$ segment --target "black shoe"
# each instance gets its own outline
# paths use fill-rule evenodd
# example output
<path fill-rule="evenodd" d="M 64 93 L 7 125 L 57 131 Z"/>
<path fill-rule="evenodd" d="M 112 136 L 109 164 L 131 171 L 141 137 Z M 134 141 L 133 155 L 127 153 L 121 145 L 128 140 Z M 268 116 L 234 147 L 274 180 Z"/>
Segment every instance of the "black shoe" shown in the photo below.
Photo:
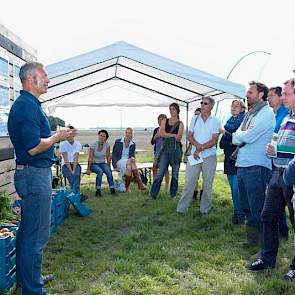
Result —
<path fill-rule="evenodd" d="M 116 193 L 115 189 L 114 188 L 110 188 L 110 191 L 111 195 L 115 195 Z"/>
<path fill-rule="evenodd" d="M 247 266 L 248 270 L 253 271 L 260 271 L 264 270 L 268 268 L 274 268 L 274 266 L 272 266 L 268 264 L 267 264 L 260 258 L 259 258 L 254 261 L 254 262 Z"/>
<path fill-rule="evenodd" d="M 80 201 L 82 202 L 88 199 L 88 196 L 82 193 L 80 195 Z"/>
<path fill-rule="evenodd" d="M 232 224 L 239 224 L 239 219 L 237 214 L 233 214 L 232 219 Z"/>
<path fill-rule="evenodd" d="M 101 191 L 102 190 L 98 189 L 97 188 L 95 196 L 98 197 L 102 197 Z"/>
<path fill-rule="evenodd" d="M 198 190 L 195 190 L 193 194 L 193 199 L 196 200 L 197 200 L 198 192 Z"/>
<path fill-rule="evenodd" d="M 238 217 L 238 224 L 245 224 L 245 215 L 237 215 Z"/>
<path fill-rule="evenodd" d="M 55 280 L 56 277 L 52 274 L 47 274 L 49 275 L 43 275 L 42 278 L 44 284 L 46 284 L 51 281 L 54 280 Z"/>
<path fill-rule="evenodd" d="M 291 270 L 283 276 L 283 279 L 287 281 L 291 281 L 291 282 L 295 281 L 295 270 Z"/>

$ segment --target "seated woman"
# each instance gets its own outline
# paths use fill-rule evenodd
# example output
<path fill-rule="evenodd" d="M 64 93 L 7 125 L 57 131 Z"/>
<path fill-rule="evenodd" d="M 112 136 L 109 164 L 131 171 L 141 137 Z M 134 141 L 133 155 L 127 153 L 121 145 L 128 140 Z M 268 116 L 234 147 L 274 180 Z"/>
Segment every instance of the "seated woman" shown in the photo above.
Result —
<path fill-rule="evenodd" d="M 70 136 L 64 141 L 60 143 L 60 151 L 62 155 L 62 174 L 68 179 L 71 189 L 74 193 L 78 193 L 80 190 L 81 171 L 81 167 L 79 164 L 79 153 L 81 149 L 81 145 L 79 141 L 75 140 L 74 135 Z M 81 194 L 81 201 L 87 199 L 87 196 Z M 74 129 L 74 127 L 70 125 L 66 126 L 70 129 Z"/>
<path fill-rule="evenodd" d="M 101 190 L 103 172 L 104 174 L 105 172 L 110 189 L 111 194 L 113 195 L 116 193 L 114 187 L 112 172 L 110 166 L 111 163 L 110 148 L 109 144 L 107 142 L 109 135 L 106 130 L 100 130 L 98 133 L 98 141 L 91 144 L 88 158 L 88 163 L 87 172 L 88 176 L 91 172 L 97 173 L 96 180 L 96 192 L 95 197 L 102 197 Z"/>
<path fill-rule="evenodd" d="M 120 171 L 122 175 L 125 175 L 125 183 L 126 191 L 129 191 L 130 184 L 132 175 L 132 173 L 137 183 L 140 190 L 146 190 L 146 188 L 141 180 L 135 160 L 135 154 L 136 144 L 132 141 L 133 135 L 133 129 L 128 127 L 125 131 L 125 136 L 122 138 L 116 140 L 113 148 L 112 155 L 112 163 L 114 168 Z"/>

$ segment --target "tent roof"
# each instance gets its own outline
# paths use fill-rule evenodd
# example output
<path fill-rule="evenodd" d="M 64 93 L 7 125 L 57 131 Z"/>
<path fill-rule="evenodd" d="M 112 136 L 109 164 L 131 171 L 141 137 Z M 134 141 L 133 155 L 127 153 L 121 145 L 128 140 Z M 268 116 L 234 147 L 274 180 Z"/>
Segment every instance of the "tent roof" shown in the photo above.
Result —
<path fill-rule="evenodd" d="M 146 96 L 153 97 L 154 105 L 168 105 L 173 99 L 183 105 L 189 105 L 198 100 L 205 95 L 209 95 L 213 96 L 218 100 L 222 100 L 226 98 L 244 97 L 245 90 L 243 86 L 169 59 L 121 41 L 91 52 L 67 59 L 46 67 L 51 81 L 49 86 L 48 93 L 42 96 L 43 102 L 57 104 L 64 107 L 69 106 L 75 106 L 74 100 L 83 96 L 89 98 L 92 96 L 98 97 L 97 93 L 115 87 L 124 87 L 129 89 L 129 91 L 140 91 Z M 91 102 L 90 105 L 96 106 L 101 105 L 101 101 Z M 84 105 L 81 101 L 75 105 Z M 121 105 L 120 99 L 115 104 Z M 146 105 L 143 100 L 141 105 Z"/>

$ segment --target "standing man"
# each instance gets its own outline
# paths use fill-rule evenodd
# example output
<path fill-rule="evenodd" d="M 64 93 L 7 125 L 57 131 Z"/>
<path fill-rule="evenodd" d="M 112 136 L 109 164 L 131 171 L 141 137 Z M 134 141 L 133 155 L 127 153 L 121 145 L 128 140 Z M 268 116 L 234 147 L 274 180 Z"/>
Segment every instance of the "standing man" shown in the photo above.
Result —
<path fill-rule="evenodd" d="M 283 119 L 278 135 L 277 148 L 272 144 L 267 144 L 266 153 L 273 158 L 274 169 L 268 187 L 264 205 L 261 217 L 263 224 L 263 240 L 261 256 L 248 266 L 248 269 L 252 271 L 257 271 L 265 269 L 269 267 L 275 267 L 279 244 L 279 233 L 278 229 L 279 219 L 287 203 L 289 209 L 291 222 L 294 228 L 294 211 L 291 202 L 293 194 L 292 186 L 286 185 L 283 179 L 283 174 L 290 161 L 294 158 L 295 152 L 295 140 L 294 136 L 295 132 L 295 81 L 292 79 L 284 83 L 283 94 L 284 105 L 290 110 L 290 114 Z"/>
<path fill-rule="evenodd" d="M 264 203 L 266 187 L 270 177 L 272 165 L 271 160 L 265 153 L 265 147 L 271 140 L 275 125 L 275 120 L 274 115 L 267 102 L 268 89 L 264 84 L 253 81 L 249 83 L 249 88 L 246 94 L 248 107 L 249 110 L 238 130 L 232 136 L 232 143 L 238 146 L 236 165 L 241 209 L 245 215 L 247 220 L 246 225 L 246 235 L 248 244 L 256 245 L 260 245 L 262 229 L 262 225 L 260 217 Z"/>
<path fill-rule="evenodd" d="M 281 98 L 282 94 L 282 87 L 278 86 L 274 87 L 271 87 L 269 90 L 268 97 L 268 101 L 271 108 L 272 108 L 275 115 L 276 125 L 274 131 L 276 133 L 278 133 L 283 119 L 288 114 L 288 110 L 284 105 Z M 280 218 L 279 225 L 279 230 L 280 236 L 285 238 L 288 239 L 288 231 L 289 231 L 286 218 L 286 214 L 285 210 L 284 210 Z"/>
<path fill-rule="evenodd" d="M 295 185 L 295 159 L 293 159 L 288 165 L 285 170 L 284 173 L 283 178 L 286 185 Z M 295 254 L 292 261 L 291 260 L 290 268 L 289 272 L 285 274 L 283 278 L 288 281 L 295 281 Z M 295 191 L 292 198 L 293 207 L 294 213 L 295 211 Z M 294 220 L 295 218 L 295 212 L 294 214 Z"/>
<path fill-rule="evenodd" d="M 46 294 L 43 279 L 41 274 L 42 254 L 43 250 L 49 239 L 50 212 L 51 210 L 51 194 L 52 190 L 51 185 L 52 177 L 51 168 L 54 158 L 54 150 L 53 145 L 58 142 L 67 138 L 74 131 L 60 131 L 51 136 L 51 132 L 48 120 L 42 109 L 39 99 L 40 95 L 46 93 L 48 87 L 49 79 L 45 70 L 42 64 L 35 62 L 30 62 L 25 64 L 21 67 L 19 75 L 23 89 L 11 109 L 8 120 L 8 129 L 10 138 L 15 150 L 16 158 L 15 187 L 18 194 L 22 198 L 21 220 L 16 242 L 17 268 L 17 283 L 22 289 L 22 295 L 42 295 Z"/>
<path fill-rule="evenodd" d="M 182 197 L 178 203 L 177 208 L 177 212 L 182 213 L 186 213 L 192 200 L 197 181 L 202 170 L 203 182 L 203 192 L 200 204 L 200 210 L 201 214 L 208 214 L 211 208 L 212 198 L 212 187 L 215 175 L 217 162 L 216 151 L 216 144 L 218 140 L 221 123 L 217 118 L 211 115 L 211 112 L 214 106 L 215 100 L 211 97 L 207 96 L 202 98 L 201 107 L 201 115 L 192 118 L 189 128 L 188 140 L 192 145 L 192 153 L 196 159 L 200 153 L 203 160 L 203 162 L 195 165 L 190 165 L 189 160 L 186 167 L 185 185 L 183 190 Z"/>

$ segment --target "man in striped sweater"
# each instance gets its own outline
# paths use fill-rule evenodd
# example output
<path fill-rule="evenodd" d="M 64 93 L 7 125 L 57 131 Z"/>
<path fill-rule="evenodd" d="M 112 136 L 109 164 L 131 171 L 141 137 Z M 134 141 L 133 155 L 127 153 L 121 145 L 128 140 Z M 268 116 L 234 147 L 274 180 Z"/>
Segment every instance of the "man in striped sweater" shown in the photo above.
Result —
<path fill-rule="evenodd" d="M 259 271 L 271 267 L 275 267 L 279 244 L 279 233 L 278 228 L 280 216 L 287 203 L 289 210 L 292 224 L 294 229 L 294 211 L 291 202 L 293 194 L 293 187 L 286 185 L 283 179 L 283 174 L 285 169 L 289 163 L 294 157 L 295 153 L 295 79 L 290 79 L 284 83 L 283 94 L 283 99 L 284 105 L 291 111 L 283 120 L 278 135 L 277 149 L 273 144 L 268 144 L 266 148 L 266 154 L 273 158 L 273 166 L 274 166 L 271 179 L 269 183 L 263 209 L 262 211 L 261 218 L 263 225 L 263 239 L 261 256 L 248 266 L 248 269 L 252 271 Z"/>

